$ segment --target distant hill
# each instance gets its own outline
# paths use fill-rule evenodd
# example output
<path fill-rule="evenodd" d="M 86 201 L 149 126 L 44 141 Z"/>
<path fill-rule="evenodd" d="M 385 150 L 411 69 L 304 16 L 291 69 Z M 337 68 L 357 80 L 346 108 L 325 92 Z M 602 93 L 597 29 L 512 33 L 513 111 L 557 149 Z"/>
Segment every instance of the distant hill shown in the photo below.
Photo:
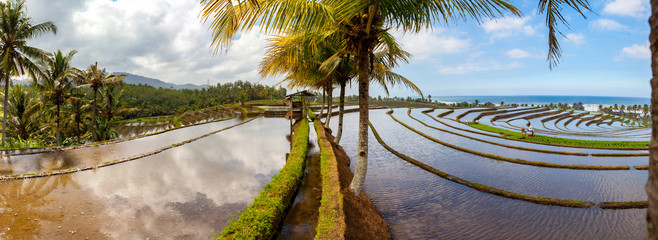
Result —
<path fill-rule="evenodd" d="M 126 76 L 123 83 L 132 84 L 142 84 L 150 86 L 157 88 L 163 88 L 167 89 L 171 88 L 176 89 L 200 89 L 208 86 L 204 84 L 205 85 L 184 84 L 182 85 L 169 83 L 156 79 L 141 76 L 123 72 L 116 72 L 113 74 L 125 74 Z"/>

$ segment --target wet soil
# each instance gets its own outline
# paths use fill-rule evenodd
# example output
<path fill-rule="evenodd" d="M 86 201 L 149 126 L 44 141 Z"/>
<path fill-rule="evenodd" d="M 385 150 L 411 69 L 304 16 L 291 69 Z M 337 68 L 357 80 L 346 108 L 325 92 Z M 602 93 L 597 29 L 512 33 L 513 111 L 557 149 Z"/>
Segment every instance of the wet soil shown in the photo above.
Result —
<path fill-rule="evenodd" d="M 327 134 L 328 140 L 332 143 L 338 164 L 338 168 L 341 188 L 341 191 L 344 196 L 344 210 L 346 218 L 346 228 L 345 239 L 391 239 L 391 237 L 387 223 L 381 216 L 373 203 L 363 190 L 358 197 L 351 192 L 349 186 L 354 175 L 349 168 L 350 160 L 342 147 L 335 144 L 333 135 Z"/>

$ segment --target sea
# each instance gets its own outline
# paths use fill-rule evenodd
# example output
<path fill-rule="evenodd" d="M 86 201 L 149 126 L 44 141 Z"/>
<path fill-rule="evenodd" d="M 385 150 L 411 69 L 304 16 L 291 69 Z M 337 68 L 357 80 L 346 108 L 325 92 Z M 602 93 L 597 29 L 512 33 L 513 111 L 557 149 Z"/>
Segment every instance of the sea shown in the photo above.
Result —
<path fill-rule="evenodd" d="M 651 103 L 650 98 L 634 97 L 623 97 L 601 96 L 576 96 L 554 95 L 518 95 L 514 96 L 432 96 L 432 100 L 447 103 L 447 104 L 463 102 L 473 103 L 476 99 L 481 103 L 491 102 L 499 106 L 502 100 L 506 105 L 515 103 L 518 104 L 541 105 L 553 103 L 567 103 L 571 105 L 574 103 L 582 102 L 586 111 L 596 111 L 599 105 L 607 106 L 611 106 L 615 104 L 620 105 L 642 105 Z"/>

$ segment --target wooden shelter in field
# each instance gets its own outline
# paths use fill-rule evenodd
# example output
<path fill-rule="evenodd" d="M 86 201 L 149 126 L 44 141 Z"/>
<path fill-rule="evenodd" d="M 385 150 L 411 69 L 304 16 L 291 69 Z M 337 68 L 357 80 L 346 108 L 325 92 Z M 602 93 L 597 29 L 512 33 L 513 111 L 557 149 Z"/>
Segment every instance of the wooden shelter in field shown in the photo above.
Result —
<path fill-rule="evenodd" d="M 286 119 L 298 119 L 306 117 L 308 109 L 308 97 L 314 97 L 315 95 L 311 93 L 306 90 L 303 91 L 297 92 L 292 94 L 286 95 L 285 98 L 287 101 L 289 109 L 287 116 L 286 114 Z"/>

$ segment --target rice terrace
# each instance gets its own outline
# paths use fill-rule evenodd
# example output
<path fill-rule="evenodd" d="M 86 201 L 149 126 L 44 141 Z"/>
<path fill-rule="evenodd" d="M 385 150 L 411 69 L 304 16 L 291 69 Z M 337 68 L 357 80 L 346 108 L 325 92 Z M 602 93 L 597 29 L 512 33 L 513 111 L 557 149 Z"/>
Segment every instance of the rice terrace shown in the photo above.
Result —
<path fill-rule="evenodd" d="M 0 7 L 0 90 L 3 101 L 0 172 L 0 239 L 658 239 L 658 161 L 656 137 L 658 114 L 658 79 L 647 81 L 658 74 L 658 0 L 545 0 L 529 1 L 483 0 L 463 1 L 223 0 L 178 1 L 172 0 L 89 0 L 85 1 L 1 0 Z"/>

